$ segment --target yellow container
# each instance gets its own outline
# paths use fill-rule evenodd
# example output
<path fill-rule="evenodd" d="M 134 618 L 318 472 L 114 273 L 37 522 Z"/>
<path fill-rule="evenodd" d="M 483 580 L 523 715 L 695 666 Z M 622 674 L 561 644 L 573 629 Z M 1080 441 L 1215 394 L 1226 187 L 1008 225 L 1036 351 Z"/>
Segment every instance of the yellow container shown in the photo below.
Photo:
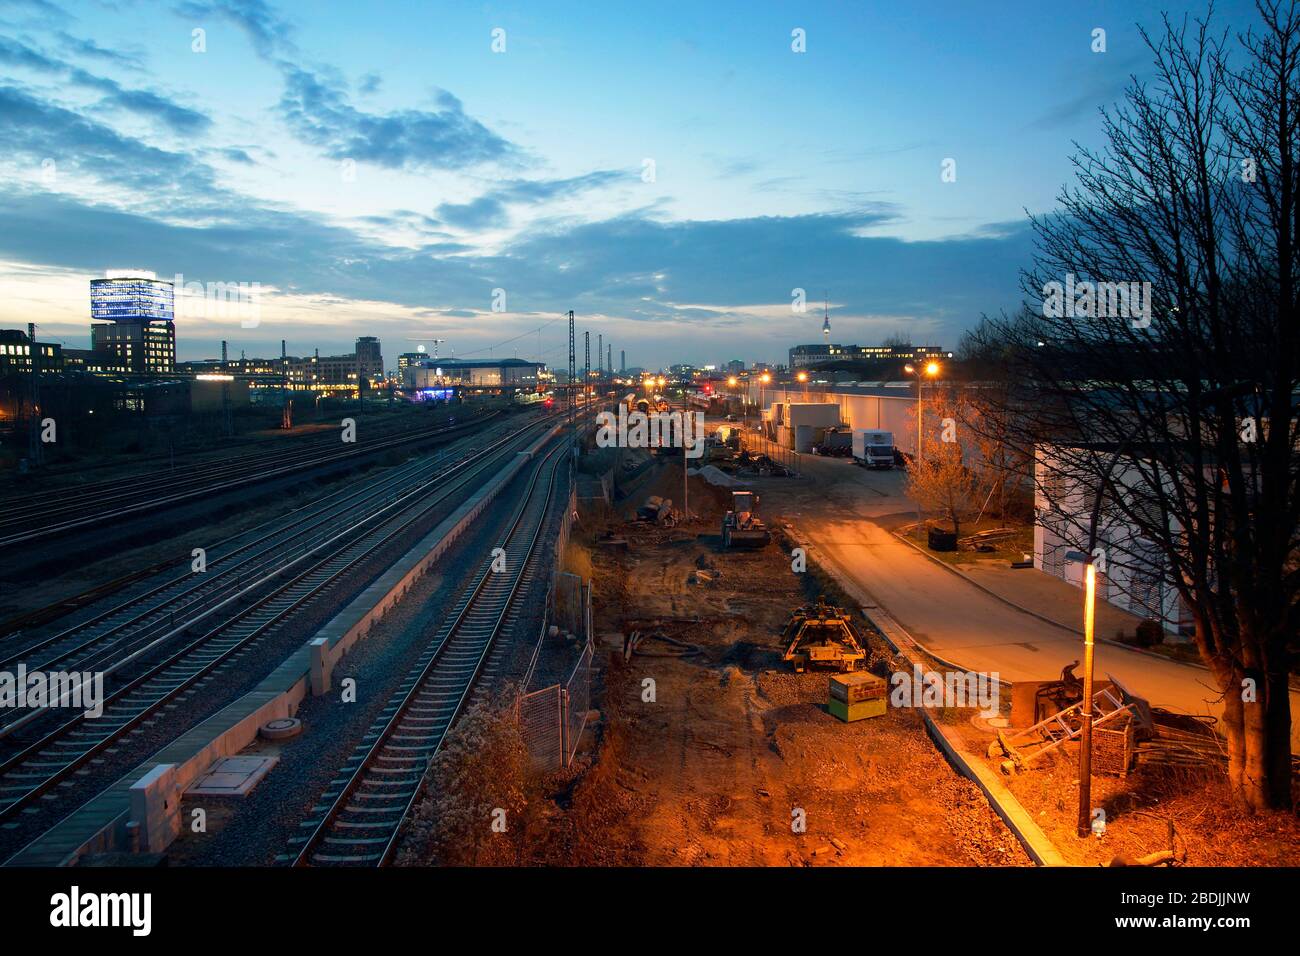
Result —
<path fill-rule="evenodd" d="M 853 703 L 849 703 L 832 697 L 828 702 L 828 709 L 832 715 L 845 722 L 850 722 L 863 719 L 881 716 L 885 713 L 888 704 L 884 698 L 875 698 Z"/>
<path fill-rule="evenodd" d="M 830 698 L 849 703 L 855 703 L 870 699 L 885 698 L 887 685 L 884 679 L 864 670 L 830 677 L 829 689 Z"/>

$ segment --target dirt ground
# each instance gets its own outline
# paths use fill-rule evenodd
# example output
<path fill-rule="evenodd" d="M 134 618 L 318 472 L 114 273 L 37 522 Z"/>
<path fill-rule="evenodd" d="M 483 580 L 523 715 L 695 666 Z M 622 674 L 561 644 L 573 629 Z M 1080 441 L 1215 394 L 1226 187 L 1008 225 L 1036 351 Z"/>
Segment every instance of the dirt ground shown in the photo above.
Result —
<path fill-rule="evenodd" d="M 1108 865 L 1118 857 L 1128 862 L 1158 851 L 1173 849 L 1183 866 L 1294 866 L 1300 863 L 1300 819 L 1288 812 L 1243 815 L 1231 803 L 1224 774 L 1208 770 L 1158 768 L 1141 766 L 1125 777 L 1095 772 L 1092 781 L 1092 804 L 1107 813 L 1103 836 L 1077 837 L 1078 750 L 1070 745 L 1064 755 L 1044 758 L 1042 764 L 1002 780 L 1070 863 L 1078 865 Z M 1000 761 L 986 757 L 989 738 L 965 721 L 944 721 L 965 742 L 967 752 L 997 773 Z"/>
<path fill-rule="evenodd" d="M 794 574 L 788 556 L 775 542 L 760 552 L 721 552 L 716 520 L 727 497 L 692 481 L 690 510 L 708 516 L 669 532 L 617 521 L 609 530 L 628 544 L 586 547 L 575 540 L 573 561 L 593 576 L 595 626 L 605 667 L 603 694 L 593 702 L 602 714 L 588 766 L 572 783 L 548 829 L 553 833 L 544 862 L 652 865 L 1026 865 L 1024 852 L 972 783 L 954 772 L 936 750 L 915 713 L 891 709 L 882 717 L 844 724 L 826 712 L 827 673 L 794 674 L 780 660 L 780 634 L 793 608 L 817 596 L 826 584 L 814 573 Z M 633 507 L 651 493 L 680 498 L 681 469 L 670 465 L 627 503 Z M 629 662 L 623 662 L 623 638 L 634 631 L 646 636 Z"/>

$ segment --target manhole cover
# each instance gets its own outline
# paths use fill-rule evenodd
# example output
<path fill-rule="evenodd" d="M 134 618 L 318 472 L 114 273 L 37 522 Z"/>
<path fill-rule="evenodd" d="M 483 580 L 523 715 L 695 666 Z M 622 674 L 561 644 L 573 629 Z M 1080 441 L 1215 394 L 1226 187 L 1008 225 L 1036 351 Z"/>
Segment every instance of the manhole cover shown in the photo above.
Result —
<path fill-rule="evenodd" d="M 302 729 L 301 721 L 296 718 L 278 718 L 267 722 L 259 728 L 259 733 L 264 739 L 273 740 L 287 739 L 298 735 Z"/>

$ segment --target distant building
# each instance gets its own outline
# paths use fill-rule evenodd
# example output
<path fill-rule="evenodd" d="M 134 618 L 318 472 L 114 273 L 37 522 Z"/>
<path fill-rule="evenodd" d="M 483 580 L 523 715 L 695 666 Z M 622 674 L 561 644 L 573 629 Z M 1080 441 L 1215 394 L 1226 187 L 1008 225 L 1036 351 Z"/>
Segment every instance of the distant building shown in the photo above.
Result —
<path fill-rule="evenodd" d="M 401 378 L 406 368 L 421 365 L 429 356 L 424 352 L 416 352 L 399 353 L 397 364 L 398 377 Z"/>
<path fill-rule="evenodd" d="M 20 330 L 0 330 L 0 375 L 28 373 L 33 367 L 32 341 L 26 333 Z M 36 351 L 36 366 L 41 373 L 57 372 L 62 371 L 64 362 L 61 345 L 51 343 L 43 343 L 38 341 L 35 345 Z"/>
<path fill-rule="evenodd" d="M 447 358 L 438 360 L 428 359 L 418 366 L 408 366 L 403 372 L 403 386 L 408 389 L 423 389 L 443 385 L 459 385 L 476 388 L 519 387 L 534 387 L 546 380 L 546 368 L 545 364 L 515 359 L 472 361 Z"/>
<path fill-rule="evenodd" d="M 937 346 L 914 346 L 910 345 L 890 346 L 872 346 L 844 345 L 826 343 L 797 345 L 789 350 L 789 369 L 796 369 L 833 361 L 894 360 L 927 360 L 933 358 L 951 358 L 952 354 Z"/>
<path fill-rule="evenodd" d="M 91 331 L 91 351 L 101 353 L 101 358 L 92 363 L 107 371 L 146 374 L 172 374 L 175 369 L 174 287 L 172 282 L 157 279 L 153 272 L 111 271 L 103 278 L 90 281 Z"/>
<path fill-rule="evenodd" d="M 725 371 L 729 374 L 733 374 L 737 375 L 743 373 L 746 367 L 744 361 L 737 359 L 733 359 L 728 362 L 725 367 Z"/>
<path fill-rule="evenodd" d="M 355 353 L 358 373 L 366 379 L 370 387 L 376 387 L 384 378 L 384 369 L 380 342 L 377 337 L 369 336 L 363 336 L 356 339 L 356 349 Z"/>

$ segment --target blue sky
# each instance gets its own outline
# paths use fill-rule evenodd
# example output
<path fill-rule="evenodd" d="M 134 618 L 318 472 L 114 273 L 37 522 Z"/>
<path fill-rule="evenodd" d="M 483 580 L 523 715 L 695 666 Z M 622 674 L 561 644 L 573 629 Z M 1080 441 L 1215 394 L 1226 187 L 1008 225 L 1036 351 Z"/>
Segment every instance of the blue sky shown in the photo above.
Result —
<path fill-rule="evenodd" d="M 204 282 L 258 283 L 259 325 L 245 329 L 235 317 L 186 313 L 177 320 L 180 358 L 213 356 L 222 337 L 251 354 L 276 352 L 283 337 L 292 353 L 348 351 L 356 334 L 380 335 L 390 367 L 397 353 L 442 338 L 441 354 L 566 358 L 563 310 L 576 309 L 580 327 L 627 351 L 630 365 L 781 359 L 790 345 L 819 339 L 823 296 L 829 300 L 834 341 L 873 343 L 892 333 L 951 347 L 980 314 L 1016 305 L 1019 269 L 1033 252 L 1023 213 L 1049 210 L 1070 174 L 1071 141 L 1097 145 L 1100 106 L 1113 103 L 1149 61 L 1134 24 L 1157 26 L 1160 11 L 1203 13 L 1203 4 L 1129 2 L 865 3 L 347 3 L 181 0 L 166 3 L 0 0 L 0 327 L 39 323 L 42 336 L 85 348 L 89 337 L 87 280 L 110 268 L 136 267 Z M 1220 26 L 1246 20 L 1247 3 L 1217 4 Z M 807 312 L 791 311 L 792 289 L 806 290 Z M 1096 27 L 1106 30 L 1104 54 L 1091 51 Z M 955 159 L 956 181 L 941 180 L 944 160 Z M 793 52 L 793 30 L 804 30 L 806 52 Z M 493 51 L 494 30 L 504 30 L 504 52 Z"/>

